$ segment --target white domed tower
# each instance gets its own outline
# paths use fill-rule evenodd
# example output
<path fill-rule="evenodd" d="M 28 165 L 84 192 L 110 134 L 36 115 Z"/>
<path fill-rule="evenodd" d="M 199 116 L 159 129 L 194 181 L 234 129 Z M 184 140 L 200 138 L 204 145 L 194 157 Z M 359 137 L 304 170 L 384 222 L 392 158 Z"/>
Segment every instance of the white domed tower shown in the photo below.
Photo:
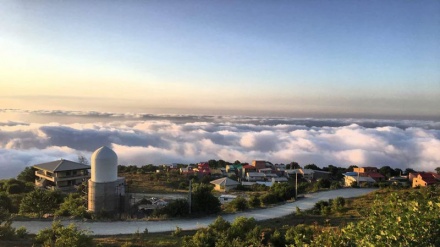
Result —
<path fill-rule="evenodd" d="M 117 180 L 117 168 L 118 158 L 115 152 L 109 148 L 104 146 L 95 151 L 92 155 L 91 160 L 91 181 L 99 183 L 109 182 L 113 182 Z"/>
<path fill-rule="evenodd" d="M 115 152 L 106 146 L 103 146 L 95 151 L 92 155 L 91 160 L 91 177 L 88 183 L 88 210 L 92 212 L 122 212 L 124 207 L 125 185 L 125 179 L 117 176 L 117 172 L 118 158 Z"/>

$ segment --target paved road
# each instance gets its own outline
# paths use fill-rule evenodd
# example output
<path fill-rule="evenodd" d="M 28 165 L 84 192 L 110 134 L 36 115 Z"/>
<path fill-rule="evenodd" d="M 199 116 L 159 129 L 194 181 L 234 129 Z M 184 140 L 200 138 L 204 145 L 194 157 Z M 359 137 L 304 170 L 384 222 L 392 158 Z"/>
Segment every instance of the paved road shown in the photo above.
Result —
<path fill-rule="evenodd" d="M 156 221 L 127 221 L 103 222 L 62 221 L 63 224 L 75 223 L 82 229 L 90 230 L 92 235 L 104 235 L 131 234 L 137 231 L 143 232 L 146 227 L 149 232 L 161 232 L 174 231 L 177 225 L 184 230 L 191 230 L 205 227 L 215 220 L 216 216 L 196 219 Z M 318 200 L 327 200 L 340 196 L 346 198 L 357 197 L 366 194 L 375 190 L 375 189 L 346 188 L 342 189 L 315 193 L 306 195 L 305 198 L 295 202 L 288 203 L 270 208 L 254 210 L 233 214 L 224 215 L 223 218 L 229 221 L 233 221 L 237 216 L 253 217 L 258 221 L 286 216 L 295 211 L 296 206 L 303 210 L 312 208 Z M 50 226 L 53 223 L 49 221 L 17 221 L 12 223 L 14 227 L 24 226 L 31 233 L 36 233 L 42 229 Z"/>

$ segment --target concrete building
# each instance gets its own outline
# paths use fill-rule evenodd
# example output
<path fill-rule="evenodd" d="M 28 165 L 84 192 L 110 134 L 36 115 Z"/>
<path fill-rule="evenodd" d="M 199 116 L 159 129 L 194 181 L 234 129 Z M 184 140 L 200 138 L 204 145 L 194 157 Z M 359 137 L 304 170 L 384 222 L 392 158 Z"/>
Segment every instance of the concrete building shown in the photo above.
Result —
<path fill-rule="evenodd" d="M 69 192 L 76 191 L 77 186 L 88 180 L 90 176 L 89 172 L 90 166 L 75 162 L 67 160 L 62 159 L 56 161 L 34 165 L 35 166 L 32 167 L 36 169 L 35 174 L 36 178 L 35 182 L 35 186 L 51 190 L 60 190 L 65 192 Z"/>
<path fill-rule="evenodd" d="M 258 160 L 253 160 L 252 162 L 252 166 L 256 168 L 256 170 L 257 170 L 261 169 L 266 168 L 266 161 Z"/>
<path fill-rule="evenodd" d="M 117 167 L 118 159 L 116 153 L 108 147 L 103 146 L 95 151 L 92 155 L 91 160 L 91 177 L 88 182 L 88 210 L 92 212 L 123 212 L 125 207 L 125 178 L 117 177 Z"/>

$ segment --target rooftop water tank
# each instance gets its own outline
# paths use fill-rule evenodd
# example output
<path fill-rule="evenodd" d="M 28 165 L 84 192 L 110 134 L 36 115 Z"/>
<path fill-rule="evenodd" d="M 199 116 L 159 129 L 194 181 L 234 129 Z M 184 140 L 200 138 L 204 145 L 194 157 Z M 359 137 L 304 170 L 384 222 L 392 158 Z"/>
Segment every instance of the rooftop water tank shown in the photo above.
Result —
<path fill-rule="evenodd" d="M 118 158 L 115 152 L 111 149 L 105 146 L 103 146 L 95 151 L 92 155 L 91 160 L 91 181 L 98 183 L 113 182 L 117 180 L 117 170 Z"/>

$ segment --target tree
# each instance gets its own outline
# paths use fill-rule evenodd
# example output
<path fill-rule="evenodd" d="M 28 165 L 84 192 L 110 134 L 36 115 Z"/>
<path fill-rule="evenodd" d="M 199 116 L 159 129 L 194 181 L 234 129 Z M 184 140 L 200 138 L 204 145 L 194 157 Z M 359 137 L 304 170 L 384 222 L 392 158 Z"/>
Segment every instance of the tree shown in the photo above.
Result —
<path fill-rule="evenodd" d="M 89 162 L 85 156 L 81 154 L 78 154 L 78 163 L 84 164 L 85 165 L 89 165 Z"/>
<path fill-rule="evenodd" d="M 317 187 L 320 188 L 330 188 L 331 184 L 330 180 L 323 178 L 322 178 L 318 180 L 316 184 Z"/>
<path fill-rule="evenodd" d="M 183 216 L 188 214 L 189 208 L 188 201 L 185 199 L 178 199 L 171 202 L 164 207 L 155 211 L 155 215 L 166 215 L 169 217 L 178 217 Z"/>
<path fill-rule="evenodd" d="M 357 168 L 359 167 L 355 165 L 351 165 L 347 168 L 347 172 L 352 172 L 355 170 L 352 168 Z"/>
<path fill-rule="evenodd" d="M 30 182 L 34 183 L 36 178 L 35 173 L 36 169 L 32 167 L 27 167 L 17 176 L 17 180 L 19 180 L 25 182 Z"/>
<path fill-rule="evenodd" d="M 404 173 L 407 175 L 409 175 L 409 173 L 415 173 L 416 171 L 411 168 L 406 168 Z"/>
<path fill-rule="evenodd" d="M 0 212 L 11 212 L 11 211 L 13 207 L 12 202 L 8 195 L 4 192 L 0 192 Z"/>
<path fill-rule="evenodd" d="M 20 214 L 31 213 L 35 213 L 40 218 L 47 213 L 53 213 L 56 207 L 60 204 L 62 200 L 62 196 L 57 192 L 50 191 L 46 191 L 41 189 L 35 189 L 35 190 L 27 194 L 23 199 L 20 205 Z"/>
<path fill-rule="evenodd" d="M 440 174 L 440 167 L 437 167 L 435 170 L 437 173 L 438 174 Z"/>
<path fill-rule="evenodd" d="M 389 166 L 384 166 L 379 169 L 379 173 L 388 178 L 389 178 L 396 175 L 394 169 L 393 169 Z"/>
<path fill-rule="evenodd" d="M 30 191 L 34 188 L 33 184 L 12 178 L 8 180 L 3 184 L 3 189 L 10 194 L 19 194 L 24 193 Z"/>
<path fill-rule="evenodd" d="M 216 213 L 220 211 L 221 209 L 220 205 L 221 206 L 220 202 L 217 197 L 216 197 L 211 193 L 212 189 L 212 185 L 204 184 L 195 184 L 193 188 L 192 198 L 191 196 L 192 201 L 191 212 L 198 213 L 208 213 L 206 214 Z"/>
<path fill-rule="evenodd" d="M 321 168 L 320 168 L 314 164 L 309 164 L 305 166 L 304 169 L 321 170 Z"/>
<path fill-rule="evenodd" d="M 290 168 L 293 169 L 299 169 L 300 167 L 300 166 L 297 162 L 293 161 L 290 163 Z"/>
<path fill-rule="evenodd" d="M 219 165 L 217 161 L 215 160 L 209 160 L 208 163 L 209 167 L 214 168 L 212 169 L 217 169 Z"/>
<path fill-rule="evenodd" d="M 76 225 L 71 224 L 66 227 L 62 225 L 59 221 L 55 221 L 51 228 L 47 228 L 42 230 L 36 235 L 35 240 L 37 244 L 42 244 L 43 246 L 66 247 L 76 246 L 77 247 L 85 247 L 94 246 L 92 237 L 88 233 L 87 231 L 78 229 Z"/>
<path fill-rule="evenodd" d="M 87 209 L 84 204 L 84 199 L 82 198 L 77 194 L 69 194 L 69 196 L 65 198 L 63 203 L 60 206 L 58 210 L 56 210 L 55 215 L 62 216 L 68 216 L 85 217 L 87 213 Z"/>

